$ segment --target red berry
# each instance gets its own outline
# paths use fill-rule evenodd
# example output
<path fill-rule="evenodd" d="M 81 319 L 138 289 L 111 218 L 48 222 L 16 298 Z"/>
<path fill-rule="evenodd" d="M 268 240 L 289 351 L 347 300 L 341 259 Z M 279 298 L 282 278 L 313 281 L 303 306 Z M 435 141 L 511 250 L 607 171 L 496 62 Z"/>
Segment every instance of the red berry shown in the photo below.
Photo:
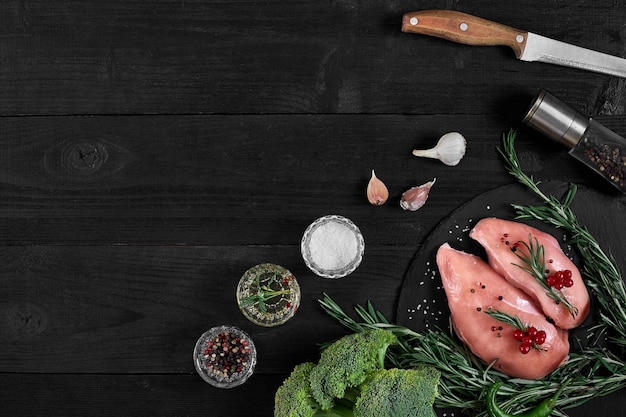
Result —
<path fill-rule="evenodd" d="M 554 275 L 551 275 L 547 277 L 546 280 L 547 285 L 551 287 L 555 285 L 556 281 L 556 279 Z"/>
<path fill-rule="evenodd" d="M 523 343 L 519 345 L 519 350 L 522 354 L 526 354 L 529 353 L 532 347 L 532 345 L 530 344 Z"/>
<path fill-rule="evenodd" d="M 532 345 L 534 339 L 533 338 L 533 337 L 527 335 L 522 338 L 522 342 L 523 346 L 525 344 Z"/>
<path fill-rule="evenodd" d="M 537 331 L 538 330 L 534 327 L 532 326 L 528 328 L 527 331 L 528 336 L 533 337 L 536 335 Z"/>
<path fill-rule="evenodd" d="M 574 282 L 572 278 L 571 277 L 569 278 L 565 278 L 564 281 L 563 285 L 568 288 L 572 287 L 574 284 Z"/>
<path fill-rule="evenodd" d="M 542 330 L 539 331 L 538 330 L 534 337 L 534 343 L 541 345 L 546 342 L 546 332 Z"/>
<path fill-rule="evenodd" d="M 563 273 L 563 275 L 565 279 L 570 278 L 572 278 L 572 271 L 568 270 L 564 270 Z"/>
<path fill-rule="evenodd" d="M 556 279 L 558 280 L 562 280 L 563 278 L 563 271 L 557 271 L 555 274 Z"/>
<path fill-rule="evenodd" d="M 560 281 L 556 283 L 555 283 L 554 287 L 555 289 L 560 290 L 562 289 L 564 285 L 562 281 L 561 283 Z"/>
<path fill-rule="evenodd" d="M 522 330 L 518 329 L 515 329 L 513 333 L 514 340 L 515 339 L 519 341 L 522 341 L 522 339 L 525 335 L 525 334 Z"/>

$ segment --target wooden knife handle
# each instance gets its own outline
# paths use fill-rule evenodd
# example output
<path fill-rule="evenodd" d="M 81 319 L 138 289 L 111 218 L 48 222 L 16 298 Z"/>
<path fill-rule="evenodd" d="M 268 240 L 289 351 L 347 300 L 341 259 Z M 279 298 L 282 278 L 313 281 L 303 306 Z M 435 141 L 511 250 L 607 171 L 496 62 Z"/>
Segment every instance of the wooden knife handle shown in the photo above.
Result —
<path fill-rule="evenodd" d="M 463 44 L 485 46 L 507 46 L 513 49 L 518 59 L 522 54 L 526 44 L 527 32 L 510 27 L 474 16 L 459 12 L 447 10 L 426 10 L 407 13 L 403 16 L 402 27 L 403 32 L 423 34 L 437 37 Z"/>

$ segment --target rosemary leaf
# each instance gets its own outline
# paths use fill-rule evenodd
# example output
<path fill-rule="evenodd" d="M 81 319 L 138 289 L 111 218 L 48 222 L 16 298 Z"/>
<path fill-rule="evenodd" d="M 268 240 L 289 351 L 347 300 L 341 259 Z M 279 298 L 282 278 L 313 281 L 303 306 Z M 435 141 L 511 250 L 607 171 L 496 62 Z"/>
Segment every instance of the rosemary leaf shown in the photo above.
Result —
<path fill-rule="evenodd" d="M 545 264 L 544 247 L 538 243 L 537 239 L 533 239 L 530 234 L 528 243 L 520 241 L 516 242 L 525 248 L 527 253 L 518 250 L 513 253 L 527 266 L 514 264 L 532 275 L 539 284 L 545 289 L 546 295 L 565 307 L 573 318 L 575 319 L 578 314 L 578 309 L 570 303 L 561 291 L 549 286 L 546 281 L 545 276 Z"/>
<path fill-rule="evenodd" d="M 507 382 L 499 391 L 499 404 L 516 412 L 524 412 L 562 388 L 564 393 L 559 397 L 552 415 L 566 417 L 565 410 L 577 407 L 592 399 L 626 388 L 626 363 L 613 352 L 600 346 L 602 339 L 609 335 L 609 340 L 618 347 L 626 350 L 626 289 L 614 258 L 605 254 L 596 240 L 578 221 L 570 206 L 578 189 L 572 184 L 561 201 L 553 196 L 544 194 L 536 180 L 522 170 L 514 148 L 515 132 L 511 131 L 503 136 L 503 146 L 497 150 L 504 159 L 510 173 L 544 202 L 543 206 L 512 205 L 519 219 L 536 219 L 566 231 L 572 243 L 580 253 L 583 264 L 582 272 L 588 286 L 596 297 L 599 305 L 599 323 L 593 327 L 594 334 L 589 347 L 571 353 L 565 363 L 541 380 L 528 380 L 509 377 L 495 370 L 491 364 L 484 364 L 451 333 L 437 328 L 419 332 L 390 323 L 369 301 L 365 307 L 357 305 L 355 309 L 359 322 L 349 316 L 326 293 L 320 304 L 328 314 L 350 330 L 358 332 L 368 328 L 382 328 L 393 332 L 398 338 L 399 344 L 387 350 L 387 359 L 394 367 L 409 368 L 421 365 L 433 366 L 441 371 L 441 379 L 435 405 L 442 408 L 454 408 L 476 417 L 486 417 L 485 402 L 486 388 L 498 380 Z M 528 247 L 535 245 L 530 239 Z M 561 386 L 566 379 L 567 386 Z"/>
<path fill-rule="evenodd" d="M 526 186 L 544 202 L 544 206 L 533 206 L 511 205 L 516 211 L 518 219 L 536 219 L 566 231 L 570 235 L 570 240 L 581 256 L 583 267 L 581 271 L 588 286 L 596 296 L 601 308 L 600 320 L 602 325 L 611 330 L 611 342 L 621 347 L 626 347 L 626 289 L 615 259 L 604 252 L 597 241 L 586 228 L 580 224 L 570 206 L 577 191 L 577 186 L 571 183 L 562 201 L 553 196 L 544 194 L 539 187 L 540 182 L 524 172 L 521 167 L 514 146 L 516 132 L 512 130 L 503 135 L 502 148 L 497 149 L 504 160 L 510 174 L 514 176 L 517 181 Z"/>
<path fill-rule="evenodd" d="M 518 316 L 512 316 L 497 310 L 488 309 L 484 312 L 489 315 L 495 319 L 501 322 L 509 325 L 515 328 L 523 331 L 527 331 L 527 327 L 521 320 Z"/>
<path fill-rule="evenodd" d="M 543 380 L 529 380 L 509 377 L 484 364 L 451 334 L 440 329 L 434 329 L 418 332 L 402 326 L 392 324 L 368 302 L 366 308 L 358 305 L 354 308 L 361 321 L 357 321 L 344 312 L 328 295 L 324 293 L 324 299 L 319 301 L 325 312 L 349 329 L 356 332 L 369 328 L 382 328 L 393 332 L 398 338 L 399 344 L 387 350 L 387 359 L 393 367 L 408 368 L 427 365 L 437 368 L 441 373 L 439 392 L 435 401 L 436 407 L 457 409 L 475 417 L 486 417 L 485 402 L 485 390 L 493 383 L 499 380 L 507 381 L 500 391 L 505 400 L 499 402 L 505 407 L 510 407 L 517 412 L 522 412 L 531 408 L 539 401 L 554 394 L 566 379 L 570 379 L 558 401 L 553 416 L 567 416 L 564 410 L 576 407 L 595 397 L 606 395 L 626 387 L 626 363 L 612 353 L 601 348 L 589 348 L 579 353 L 572 352 L 568 360 Z"/>

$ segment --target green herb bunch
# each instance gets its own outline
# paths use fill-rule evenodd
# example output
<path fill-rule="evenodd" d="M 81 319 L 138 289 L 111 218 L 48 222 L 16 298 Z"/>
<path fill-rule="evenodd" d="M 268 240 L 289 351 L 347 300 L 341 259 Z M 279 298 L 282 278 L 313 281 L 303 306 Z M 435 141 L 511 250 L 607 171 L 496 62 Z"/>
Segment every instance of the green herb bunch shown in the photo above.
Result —
<path fill-rule="evenodd" d="M 566 231 L 583 261 L 582 273 L 588 286 L 596 297 L 599 305 L 599 321 L 593 330 L 591 345 L 571 353 L 566 362 L 542 380 L 529 380 L 510 377 L 495 370 L 492 364 L 485 364 L 455 337 L 451 329 L 432 328 L 419 332 L 391 323 L 369 303 L 355 306 L 356 320 L 350 316 L 326 294 L 320 302 L 323 309 L 332 317 L 351 330 L 357 332 L 370 328 L 380 328 L 392 331 L 398 338 L 398 344 L 387 351 L 387 360 L 398 368 L 409 368 L 417 366 L 431 366 L 442 372 L 435 405 L 440 408 L 453 408 L 473 416 L 482 417 L 488 415 L 485 406 L 489 388 L 504 383 L 497 393 L 501 407 L 516 412 L 527 412 L 542 400 L 562 390 L 552 414 L 556 416 L 567 416 L 565 410 L 574 408 L 594 398 L 610 394 L 626 387 L 626 362 L 612 350 L 603 347 L 601 342 L 608 336 L 610 344 L 619 348 L 626 348 L 626 290 L 614 258 L 606 254 L 588 230 L 580 224 L 570 207 L 578 188 L 572 184 L 562 200 L 543 192 L 536 181 L 522 170 L 514 148 L 515 130 L 503 135 L 503 146 L 498 150 L 511 174 L 540 198 L 542 205 L 530 206 L 512 204 L 518 219 L 536 219 Z"/>
<path fill-rule="evenodd" d="M 240 305 L 244 307 L 253 305 L 257 305 L 258 309 L 262 312 L 267 312 L 267 303 L 277 297 L 290 293 L 290 289 L 277 289 L 273 287 L 283 288 L 280 285 L 287 285 L 290 277 L 284 277 L 277 272 L 273 272 L 269 273 L 256 273 L 254 284 L 251 287 L 253 293 L 240 299 Z M 270 273 L 271 275 L 267 277 Z"/>
<path fill-rule="evenodd" d="M 505 161 L 508 171 L 522 184 L 526 186 L 538 196 L 545 204 L 538 206 L 527 206 L 512 204 L 517 214 L 517 219 L 534 219 L 542 221 L 555 227 L 564 230 L 569 234 L 571 243 L 575 246 L 582 259 L 583 267 L 581 272 L 586 279 L 586 284 L 591 288 L 600 304 L 600 322 L 597 329 L 601 332 L 609 330 L 613 333 L 612 342 L 622 347 L 626 347 L 626 289 L 614 257 L 606 254 L 585 226 L 580 224 L 570 207 L 578 189 L 575 184 L 571 184 L 562 201 L 553 196 L 544 194 L 539 187 L 540 183 L 531 176 L 526 174 L 521 167 L 514 146 L 516 134 L 513 130 L 503 136 L 503 146 L 498 151 Z"/>

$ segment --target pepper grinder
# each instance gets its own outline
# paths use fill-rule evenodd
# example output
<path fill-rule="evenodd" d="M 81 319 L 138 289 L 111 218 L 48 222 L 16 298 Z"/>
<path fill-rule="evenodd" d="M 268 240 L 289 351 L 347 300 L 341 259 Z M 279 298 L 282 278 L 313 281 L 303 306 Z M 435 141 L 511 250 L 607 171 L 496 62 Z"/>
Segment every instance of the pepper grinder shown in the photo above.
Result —
<path fill-rule="evenodd" d="M 581 114 L 543 89 L 537 96 L 522 122 L 569 148 L 569 154 L 599 174 L 622 192 L 626 194 L 626 139 L 612 131 L 596 121 Z"/>

